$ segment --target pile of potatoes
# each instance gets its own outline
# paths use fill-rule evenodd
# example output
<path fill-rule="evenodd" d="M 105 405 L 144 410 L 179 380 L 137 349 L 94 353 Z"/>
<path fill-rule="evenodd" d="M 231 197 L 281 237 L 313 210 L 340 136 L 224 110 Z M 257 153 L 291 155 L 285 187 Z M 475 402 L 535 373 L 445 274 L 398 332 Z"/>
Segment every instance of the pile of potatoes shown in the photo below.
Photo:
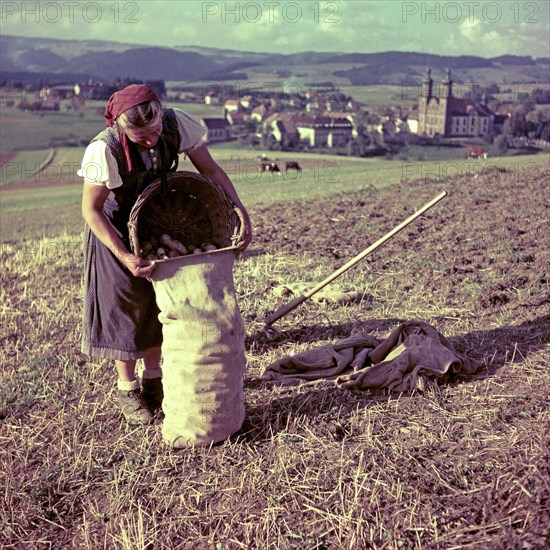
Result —
<path fill-rule="evenodd" d="M 159 239 L 153 237 L 148 241 L 142 243 L 140 253 L 141 257 L 147 260 L 161 260 L 183 256 L 191 254 L 198 254 L 219 249 L 212 242 L 206 241 L 199 246 L 190 243 L 185 245 L 179 241 L 174 239 L 169 234 L 162 234 Z"/>

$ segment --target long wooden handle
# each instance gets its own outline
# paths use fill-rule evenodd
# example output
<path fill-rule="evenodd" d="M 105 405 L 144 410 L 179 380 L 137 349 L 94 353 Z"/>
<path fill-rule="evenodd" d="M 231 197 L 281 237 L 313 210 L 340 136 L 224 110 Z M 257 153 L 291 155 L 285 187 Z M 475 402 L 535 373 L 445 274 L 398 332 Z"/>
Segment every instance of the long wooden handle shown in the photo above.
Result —
<path fill-rule="evenodd" d="M 404 221 L 394 228 L 381 238 L 349 261 L 321 282 L 304 294 L 277 309 L 275 312 L 267 316 L 264 321 L 267 327 L 297 307 L 346 271 L 354 266 L 396 234 L 431 208 L 446 196 L 447 192 L 443 191 Z"/>

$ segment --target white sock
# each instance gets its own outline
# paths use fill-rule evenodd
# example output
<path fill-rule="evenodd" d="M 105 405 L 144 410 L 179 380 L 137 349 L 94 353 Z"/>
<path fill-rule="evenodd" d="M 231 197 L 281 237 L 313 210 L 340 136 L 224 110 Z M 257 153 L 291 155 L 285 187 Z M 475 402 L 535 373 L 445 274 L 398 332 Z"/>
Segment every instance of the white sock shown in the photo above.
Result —
<path fill-rule="evenodd" d="M 131 391 L 139 389 L 140 387 L 139 381 L 137 379 L 130 381 L 119 380 L 117 382 L 117 386 L 118 390 L 123 391 Z"/>
<path fill-rule="evenodd" d="M 153 369 L 145 369 L 142 374 L 142 379 L 151 379 L 162 378 L 162 370 L 159 366 L 159 368 Z"/>

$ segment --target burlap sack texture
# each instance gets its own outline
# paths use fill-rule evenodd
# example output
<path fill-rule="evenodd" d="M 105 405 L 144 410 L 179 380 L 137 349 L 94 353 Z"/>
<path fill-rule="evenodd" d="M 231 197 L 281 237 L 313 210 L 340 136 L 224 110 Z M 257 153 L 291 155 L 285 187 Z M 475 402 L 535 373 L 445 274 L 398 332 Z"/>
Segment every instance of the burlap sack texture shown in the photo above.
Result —
<path fill-rule="evenodd" d="M 360 389 L 375 388 L 387 388 L 394 392 L 406 392 L 418 389 L 423 390 L 429 386 L 458 374 L 473 375 L 479 367 L 466 357 L 455 351 L 448 339 L 428 323 L 418 320 L 412 320 L 401 324 L 383 341 L 365 333 L 357 333 L 334 344 L 328 344 L 291 356 L 284 357 L 267 366 L 262 376 L 263 380 L 268 383 L 283 385 L 309 384 L 321 380 L 329 381 L 339 387 Z"/>
<path fill-rule="evenodd" d="M 245 332 L 234 285 L 233 273 L 236 245 L 243 232 L 242 214 L 219 185 L 211 178 L 190 172 L 169 173 L 165 186 L 158 180 L 149 185 L 134 206 L 129 223 L 131 244 L 135 254 L 140 250 L 140 240 L 166 233 L 183 243 L 212 241 L 219 250 L 158 261 L 151 277 L 160 311 L 159 318 L 163 325 L 163 379 L 164 393 L 163 410 L 165 414 L 162 429 L 163 439 L 173 447 L 180 448 L 195 444 L 207 445 L 223 441 L 241 428 L 245 416 L 243 382 L 246 363 L 244 344 Z"/>

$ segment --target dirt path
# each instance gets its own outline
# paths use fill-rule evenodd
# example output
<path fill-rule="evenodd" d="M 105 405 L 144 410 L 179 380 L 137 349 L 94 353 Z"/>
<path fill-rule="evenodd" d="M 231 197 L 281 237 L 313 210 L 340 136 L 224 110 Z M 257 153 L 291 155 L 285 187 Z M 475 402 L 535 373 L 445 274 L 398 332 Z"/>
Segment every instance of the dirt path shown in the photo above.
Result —
<path fill-rule="evenodd" d="M 11 152 L 0 153 L 0 167 L 9 162 L 14 158 L 17 156 L 18 152 L 14 151 L 9 151 Z"/>

